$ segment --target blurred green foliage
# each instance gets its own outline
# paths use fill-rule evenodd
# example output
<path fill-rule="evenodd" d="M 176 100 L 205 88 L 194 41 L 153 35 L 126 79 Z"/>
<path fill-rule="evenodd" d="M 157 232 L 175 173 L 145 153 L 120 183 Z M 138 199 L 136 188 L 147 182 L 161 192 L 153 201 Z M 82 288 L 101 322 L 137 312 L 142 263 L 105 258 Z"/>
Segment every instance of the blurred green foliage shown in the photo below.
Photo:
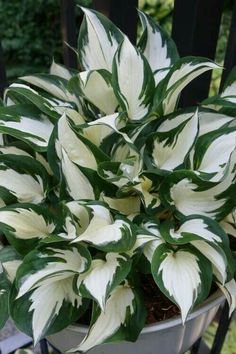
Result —
<path fill-rule="evenodd" d="M 164 27 L 169 34 L 171 33 L 172 23 L 172 16 L 174 5 L 174 0 L 139 0 L 139 8 L 146 13 L 153 17 L 158 21 L 160 25 Z"/>
<path fill-rule="evenodd" d="M 227 44 L 227 40 L 229 35 L 230 25 L 232 13 L 232 7 L 230 2 L 228 2 L 227 5 L 224 10 L 222 17 L 222 19 L 219 33 L 219 37 L 216 50 L 216 54 L 215 61 L 220 65 L 223 67 L 224 62 L 224 58 Z M 221 69 L 213 71 L 212 81 L 211 83 L 210 94 L 211 96 L 217 94 L 219 89 L 221 79 L 222 71 Z"/>
<path fill-rule="evenodd" d="M 7 69 L 7 74 L 9 81 L 21 75 L 48 70 L 53 57 L 58 61 L 61 62 L 62 45 L 60 21 L 60 0 L 0 0 L 0 36 L 4 53 L 4 57 Z M 81 5 L 86 6 L 91 6 L 91 0 L 81 0 L 76 2 Z M 77 22 L 82 15 L 81 10 L 77 7 Z"/>

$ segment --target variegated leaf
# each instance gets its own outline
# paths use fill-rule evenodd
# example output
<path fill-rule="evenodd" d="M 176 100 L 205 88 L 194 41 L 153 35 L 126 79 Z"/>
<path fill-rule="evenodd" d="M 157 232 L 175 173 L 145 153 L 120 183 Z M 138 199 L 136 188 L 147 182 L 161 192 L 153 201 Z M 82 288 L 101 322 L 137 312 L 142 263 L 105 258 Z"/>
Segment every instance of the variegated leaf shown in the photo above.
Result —
<path fill-rule="evenodd" d="M 128 253 L 131 257 L 132 256 L 139 250 L 142 249 L 142 251 L 144 255 L 149 262 L 150 263 L 152 262 L 152 258 L 154 253 L 158 246 L 159 246 L 164 243 L 164 241 L 160 236 L 160 238 L 156 236 L 148 234 L 138 234 L 136 240 L 136 241 L 133 247 Z"/>
<path fill-rule="evenodd" d="M 27 349 L 21 348 L 19 349 L 17 349 L 14 354 L 34 354 L 32 350 L 31 349 Z"/>
<path fill-rule="evenodd" d="M 99 249 L 109 252 L 124 252 L 130 249 L 134 244 L 135 240 L 135 236 L 130 224 L 129 220 L 124 217 L 119 216 L 118 215 L 114 221 L 109 210 L 105 207 L 101 205 L 97 204 L 87 204 L 86 207 L 90 209 L 92 214 L 92 217 L 88 226 L 85 231 L 81 234 L 74 240 L 71 242 L 86 242 L 90 244 Z"/>
<path fill-rule="evenodd" d="M 0 271 L 0 309 L 1 313 L 0 320 L 0 328 L 1 330 L 4 326 L 9 316 L 9 311 L 8 307 L 9 297 L 10 287 L 11 285 L 9 281 L 6 277 L 3 272 Z M 1 268 L 1 264 L 0 262 L 0 266 Z"/>
<path fill-rule="evenodd" d="M 32 303 L 28 311 L 33 311 L 32 322 L 32 326 L 34 341 L 35 344 L 42 338 L 50 327 L 50 324 L 54 321 L 56 316 L 60 318 L 59 314 L 64 302 L 69 303 L 71 307 L 75 307 L 78 311 L 82 304 L 82 298 L 74 293 L 73 288 L 73 277 L 68 277 L 68 278 L 52 282 L 49 284 L 45 284 L 40 286 L 33 291 L 29 299 Z M 62 327 L 67 327 L 67 322 L 66 324 Z M 61 317 L 61 321 L 64 319 Z"/>
<path fill-rule="evenodd" d="M 210 176 L 209 180 L 213 182 L 218 182 L 224 177 L 230 157 L 236 146 L 236 128 L 222 128 L 220 131 L 210 132 L 199 138 L 195 145 L 193 160 L 193 165 L 194 169 L 204 175 L 209 175 Z"/>
<path fill-rule="evenodd" d="M 99 134 L 99 143 L 107 136 L 112 132 L 115 132 L 122 136 L 124 140 L 128 143 L 132 144 L 132 140 L 129 138 L 127 134 L 120 131 L 125 125 L 125 123 L 124 116 L 119 114 L 120 113 L 114 113 L 114 114 L 102 117 L 92 122 L 88 123 L 90 129 L 93 127 L 93 130 L 90 130 L 90 132 L 89 137 L 91 137 L 93 142 L 94 138 L 90 135 L 95 133 L 95 135 Z M 97 127 L 95 126 L 101 126 L 102 130 L 99 129 L 97 134 Z M 106 132 L 103 132 L 104 128 Z M 110 129 L 106 129 L 106 127 L 108 128 Z"/>
<path fill-rule="evenodd" d="M 81 141 L 74 131 L 68 119 L 64 113 L 60 119 L 59 118 L 58 125 L 58 140 L 61 147 L 66 153 L 70 161 L 80 166 L 91 168 L 96 170 L 97 166 L 96 160 L 93 154 L 89 148 Z"/>
<path fill-rule="evenodd" d="M 79 293 L 86 297 L 87 296 L 91 297 L 96 300 L 100 307 L 104 312 L 107 299 L 111 291 L 125 279 L 130 270 L 131 263 L 127 256 L 125 255 L 114 253 L 107 253 L 105 260 L 100 259 L 96 259 L 92 260 L 91 267 L 86 273 L 79 275 L 77 282 L 77 288 L 79 289 Z"/>
<path fill-rule="evenodd" d="M 181 214 L 186 216 L 195 214 L 208 216 L 214 219 L 221 219 L 230 213 L 234 206 L 234 199 L 233 195 L 235 192 L 235 176 L 236 152 L 235 150 L 231 156 L 228 168 L 224 177 L 218 184 L 203 184 L 201 180 L 197 178 L 191 173 L 182 174 L 177 172 L 171 176 L 171 187 L 168 183 L 168 192 L 164 187 L 161 192 L 164 199 L 166 198 L 164 194 L 169 192 L 169 201 L 177 210 Z M 172 182 L 176 176 L 177 178 L 176 182 Z"/>
<path fill-rule="evenodd" d="M 179 96 L 182 90 L 194 79 L 205 72 L 219 67 L 215 63 L 208 61 L 204 58 L 185 57 L 179 60 L 174 64 L 169 73 L 162 84 L 158 86 L 156 91 L 154 100 L 157 112 L 161 115 L 171 113 L 175 110 Z"/>
<path fill-rule="evenodd" d="M 29 84 L 33 85 L 45 91 L 51 95 L 63 101 L 74 102 L 76 103 L 76 99 L 75 95 L 72 95 L 67 89 L 67 80 L 64 79 L 60 77 L 54 75 L 44 74 L 36 74 L 32 75 L 21 77 L 21 79 Z"/>
<path fill-rule="evenodd" d="M 8 193 L 14 197 L 18 202 L 23 203 L 33 203 L 37 204 L 42 202 L 45 198 L 45 192 L 43 186 L 43 182 L 40 176 L 36 175 L 35 177 L 28 174 L 18 172 L 13 169 L 1 166 L 0 171 L 0 187 L 5 189 Z M 0 195 L 2 194 L 0 191 Z"/>
<path fill-rule="evenodd" d="M 70 201 L 65 204 L 63 208 L 63 214 L 64 222 L 62 226 L 64 232 L 60 232 L 59 236 L 64 238 L 66 240 L 72 240 L 76 238 L 86 230 L 89 224 L 90 220 L 90 215 L 89 210 L 84 204 L 84 202 L 74 201 Z"/>
<path fill-rule="evenodd" d="M 77 110 L 69 108 L 64 109 L 64 107 L 57 106 L 55 108 L 61 116 L 65 113 L 66 116 L 76 125 L 81 125 L 86 123 L 86 121 L 85 119 Z"/>
<path fill-rule="evenodd" d="M 144 255 L 150 263 L 151 263 L 153 255 L 155 251 L 158 246 L 165 242 L 161 234 L 160 233 L 160 225 L 155 221 L 151 219 L 147 221 L 139 222 L 138 221 L 139 227 L 136 232 L 137 234 L 135 243 L 132 249 L 127 252 L 131 256 L 135 255 L 138 251 L 142 250 L 142 251 Z M 139 218 L 139 216 L 136 217 Z"/>
<path fill-rule="evenodd" d="M 4 206 L 6 206 L 6 204 L 2 198 L 0 198 L 0 208 L 4 207 Z M 1 246 L 1 245 L 0 245 Z M 1 248 L 1 247 L 0 248 Z"/>
<path fill-rule="evenodd" d="M 12 203 L 17 201 L 21 203 L 31 203 L 38 204 L 44 200 L 48 189 L 49 180 L 47 172 L 43 166 L 31 156 L 21 155 L 4 154 L 0 154 L 0 195 L 3 199 L 6 204 Z"/>
<path fill-rule="evenodd" d="M 166 69 L 162 69 L 158 70 L 154 73 L 155 86 L 158 86 L 162 80 L 166 77 L 169 72 L 170 68 Z"/>
<path fill-rule="evenodd" d="M 35 159 L 44 167 L 47 172 L 49 176 L 53 176 L 53 173 L 50 166 L 48 162 L 44 156 L 43 154 L 36 152 L 35 153 Z"/>
<path fill-rule="evenodd" d="M 60 281 L 69 278 L 75 274 L 84 273 L 89 267 L 91 262 L 90 255 L 86 248 L 82 246 L 77 246 L 75 245 L 71 246 L 63 242 L 59 244 L 53 244 L 52 247 L 48 246 L 31 252 L 25 257 L 24 261 L 17 271 L 16 282 L 18 290 L 17 298 L 21 297 L 32 290 L 41 286 L 45 286 L 49 285 L 55 281 Z M 30 274 L 28 271 L 29 267 L 31 269 Z"/>
<path fill-rule="evenodd" d="M 213 107 L 216 110 L 225 109 L 230 108 L 234 110 L 235 109 L 236 97 L 236 93 L 235 95 L 236 89 L 236 72 L 235 67 L 234 67 L 228 76 L 225 82 L 222 92 L 218 95 L 210 97 L 203 101 L 202 104 L 205 106 Z"/>
<path fill-rule="evenodd" d="M 159 221 L 158 223 L 156 219 L 147 218 L 147 221 L 145 218 L 144 220 L 141 224 L 141 227 L 145 230 L 150 234 L 155 236 L 159 238 L 161 238 L 160 230 L 160 226 Z"/>
<path fill-rule="evenodd" d="M 204 110 L 200 109 L 199 112 L 199 133 L 198 135 L 199 137 L 206 134 L 214 131 L 218 129 L 223 128 L 228 126 L 230 122 L 234 121 L 234 117 L 231 117 L 224 114 L 218 113 L 212 110 Z"/>
<path fill-rule="evenodd" d="M 158 246 L 159 246 L 165 242 L 161 234 L 160 233 L 160 227 L 157 223 L 152 221 L 148 221 L 143 224 L 142 227 L 150 234 L 150 238 L 149 238 L 144 235 L 137 235 L 137 241 L 139 245 L 140 241 L 143 242 L 143 253 L 147 260 L 148 260 L 151 264 L 154 253 Z M 155 238 L 152 237 L 154 236 Z"/>
<path fill-rule="evenodd" d="M 140 301 L 137 293 L 127 284 L 115 288 L 111 294 L 106 304 L 104 312 L 100 312 L 97 316 L 96 321 L 91 326 L 88 333 L 82 342 L 75 348 L 68 351 L 71 352 L 76 352 L 83 353 L 102 343 L 112 341 L 113 338 L 118 338 L 121 340 L 130 340 L 135 341 L 137 338 L 144 324 L 145 317 L 145 313 L 143 305 Z"/>
<path fill-rule="evenodd" d="M 47 99 L 39 94 L 39 93 L 28 86 L 23 84 L 15 83 L 11 85 L 10 85 L 8 89 L 5 91 L 5 100 L 9 97 L 13 99 L 18 103 L 17 101 L 17 97 L 21 97 L 24 101 L 28 103 L 32 103 L 35 106 L 42 112 L 52 119 L 53 121 L 57 120 L 58 116 L 59 116 L 57 112 L 56 112 L 54 108 L 54 104 L 52 100 Z"/>
<path fill-rule="evenodd" d="M 177 114 L 167 119 L 158 127 L 157 132 L 153 136 L 153 146 L 152 155 L 153 165 L 159 169 L 168 170 L 172 170 L 178 167 L 183 165 L 186 160 L 191 149 L 196 139 L 198 132 L 198 112 L 193 113 Z"/>
<path fill-rule="evenodd" d="M 143 253 L 146 258 L 149 262 L 151 265 L 153 257 L 155 252 L 157 248 L 158 247 L 164 243 L 164 240 L 160 238 L 157 238 L 155 239 L 149 241 L 151 242 L 147 242 L 145 245 L 143 249 Z"/>
<path fill-rule="evenodd" d="M 4 246 L 0 251 L 0 278 L 2 273 L 4 273 L 7 280 L 11 283 L 13 283 L 15 279 L 16 273 L 18 269 L 22 262 L 21 256 L 19 254 L 12 246 Z"/>
<path fill-rule="evenodd" d="M 133 143 L 134 142 L 129 142 L 124 139 L 126 141 L 120 140 L 117 144 L 113 146 L 113 148 L 111 152 L 112 157 L 112 161 L 117 162 L 121 163 L 120 164 L 119 168 L 122 175 L 132 181 L 134 181 L 138 182 L 138 176 L 142 169 L 143 161 L 142 156 L 140 152 Z"/>
<path fill-rule="evenodd" d="M 117 196 L 122 198 L 123 194 L 127 196 L 127 192 L 132 192 L 135 186 L 140 183 L 139 176 L 142 169 L 143 161 L 142 156 L 134 144 L 126 141 L 120 140 L 117 144 L 113 146 L 112 150 L 110 153 L 112 157 L 112 161 L 106 161 L 98 165 L 98 173 L 104 180 L 108 181 L 121 189 L 117 195 Z"/>
<path fill-rule="evenodd" d="M 111 72 L 113 58 L 116 51 L 123 38 L 123 35 L 117 27 L 106 17 L 99 13 L 93 10 L 82 8 L 85 15 L 85 18 L 81 26 L 78 43 L 78 53 L 79 59 L 82 65 L 86 70 L 90 70 L 105 69 Z"/>
<path fill-rule="evenodd" d="M 100 147 L 105 138 L 112 134 L 113 133 L 113 129 L 109 126 L 105 124 L 101 123 L 102 124 L 90 124 L 90 123 L 84 128 L 83 129 L 83 134 L 85 138 L 91 141 L 95 146 Z"/>
<path fill-rule="evenodd" d="M 6 273 L 8 280 L 12 283 L 14 282 L 16 275 L 17 271 L 19 267 L 22 263 L 22 260 L 20 259 L 13 259 L 15 260 L 10 260 L 3 263 L 3 267 Z"/>
<path fill-rule="evenodd" d="M 160 205 L 161 204 L 158 192 L 156 191 L 155 191 L 153 182 L 148 178 L 144 176 L 141 176 L 139 179 L 140 184 L 139 182 L 137 185 L 135 185 L 134 189 L 139 193 L 145 207 L 150 210 L 158 208 Z"/>
<path fill-rule="evenodd" d="M 230 102 L 235 103 L 236 103 L 236 71 L 235 66 L 231 71 L 226 80 L 221 94 L 220 96 L 224 98 L 224 99 L 228 99 Z"/>
<path fill-rule="evenodd" d="M 19 262 L 21 261 L 21 257 L 17 252 L 12 246 L 5 246 L 1 248 L 0 249 L 0 265 L 1 263 L 0 271 L 0 275 L 3 271 L 7 270 L 4 265 L 5 264 L 16 261 Z M 9 275 L 7 271 L 7 276 L 10 281 L 14 280 L 13 278 L 15 278 L 15 272 L 16 271 L 12 272 L 10 270 Z M 8 268 L 14 269 L 13 268 L 15 267 L 13 265 Z M 14 277 L 13 276 L 14 274 Z"/>
<path fill-rule="evenodd" d="M 0 247 L 0 314 L 1 312 L 0 321 L 0 330 L 4 326 L 9 316 L 9 296 L 12 284 L 11 284 L 14 280 L 16 271 L 21 262 L 20 256 L 11 246 L 5 246 L 1 249 Z"/>
<path fill-rule="evenodd" d="M 162 224 L 161 232 L 166 241 L 172 244 L 191 244 L 211 262 L 213 266 L 213 271 L 217 278 L 222 283 L 226 282 L 227 275 L 227 263 L 230 264 L 232 256 L 229 255 L 230 253 L 227 236 L 215 221 L 209 218 L 196 216 L 191 216 L 182 221 L 179 228 L 177 230 L 172 227 L 172 225 Z"/>
<path fill-rule="evenodd" d="M 76 238 L 77 237 L 77 233 L 76 226 L 73 220 L 74 219 L 69 216 L 68 215 L 65 219 L 63 227 L 63 230 L 64 232 L 59 233 L 59 236 L 64 238 L 66 240 L 72 240 Z"/>
<path fill-rule="evenodd" d="M 23 204 L 18 206 L 0 209 L 0 229 L 9 233 L 15 237 L 21 239 L 26 240 L 34 238 L 44 238 L 53 232 L 55 228 L 55 224 L 51 221 L 47 211 L 41 207 L 35 205 Z"/>
<path fill-rule="evenodd" d="M 110 208 L 116 210 L 121 213 L 125 215 L 135 214 L 140 212 L 140 198 L 138 197 L 117 198 L 112 198 L 104 195 L 102 196 L 102 200 L 108 204 Z"/>
<path fill-rule="evenodd" d="M 226 216 L 226 218 L 222 220 L 220 224 L 221 226 L 227 234 L 231 235 L 235 237 L 236 237 L 236 210 L 233 211 L 233 212 Z"/>
<path fill-rule="evenodd" d="M 69 69 L 65 66 L 57 63 L 53 60 L 53 61 L 50 68 L 50 74 L 53 75 L 57 76 L 66 80 L 70 80 L 74 72 L 73 69 Z"/>
<path fill-rule="evenodd" d="M 76 229 L 76 234 L 77 236 L 81 234 L 86 230 L 88 226 L 90 221 L 90 217 L 89 210 L 86 206 L 76 201 L 74 201 L 66 203 L 66 206 L 68 209 L 72 218 L 73 218 L 73 225 L 75 225 Z"/>
<path fill-rule="evenodd" d="M 129 118 L 133 121 L 138 121 L 146 117 L 150 110 L 150 105 L 152 101 L 152 97 L 154 88 L 154 81 L 150 66 L 145 59 L 130 42 L 127 37 L 125 37 L 116 54 L 114 59 L 113 70 L 113 87 L 122 109 L 126 111 Z"/>
<path fill-rule="evenodd" d="M 43 116 L 31 111 L 30 109 L 23 109 L 20 105 L 16 107 L 14 114 L 11 107 L 4 107 L 0 113 L 1 118 L 0 123 L 0 133 L 7 134 L 26 142 L 36 150 L 46 150 L 48 143 L 49 139 L 53 129 L 53 125 L 47 117 Z M 2 119 L 6 117 L 8 119 Z"/>
<path fill-rule="evenodd" d="M 27 156 L 31 157 L 31 155 L 27 152 L 26 151 L 21 149 L 14 146 L 1 146 L 0 149 L 0 153 L 5 154 L 16 155 Z"/>
<path fill-rule="evenodd" d="M 167 296 L 178 305 L 181 311 L 182 320 L 184 323 L 190 310 L 199 299 L 203 300 L 207 296 L 210 289 L 211 281 L 211 267 L 209 262 L 198 252 L 189 246 L 186 248 L 182 248 L 175 250 L 171 248 L 172 247 L 165 244 L 157 247 L 152 259 L 152 272 L 154 279 L 158 286 L 165 294 Z"/>
<path fill-rule="evenodd" d="M 53 334 L 67 327 L 71 322 L 75 322 L 80 316 L 86 308 L 86 304 L 84 300 L 73 291 L 73 275 L 60 280 L 53 278 L 47 284 L 46 282 L 20 298 L 15 299 L 15 292 L 12 293 L 10 301 L 10 314 L 19 329 L 33 337 L 35 345 L 41 339 L 47 335 Z"/>
<path fill-rule="evenodd" d="M 118 105 L 118 102 L 113 91 L 111 83 L 111 75 L 108 71 L 104 70 L 89 71 L 80 73 L 80 77 L 81 87 L 82 92 L 85 96 L 85 98 L 97 107 L 100 111 L 105 113 L 106 115 L 110 115 L 114 113 Z"/>
<path fill-rule="evenodd" d="M 204 216 L 191 215 L 187 218 L 180 221 L 180 224 L 178 228 L 175 228 L 174 225 L 162 223 L 161 232 L 166 241 L 170 243 L 185 244 L 191 241 L 196 240 L 203 240 L 211 243 L 220 244 L 227 243 L 227 236 L 224 232 L 215 221 L 211 219 Z"/>
<path fill-rule="evenodd" d="M 75 165 L 69 158 L 66 152 L 63 148 L 59 147 L 58 149 L 61 149 L 61 162 L 62 172 L 66 182 L 69 195 L 75 200 L 84 199 L 89 199 L 94 200 L 95 198 L 93 188 L 88 179 L 81 171 L 78 166 Z"/>
<path fill-rule="evenodd" d="M 225 296 L 228 302 L 230 311 L 229 312 L 229 316 L 231 316 L 236 307 L 236 281 L 233 279 L 227 283 L 223 286 L 222 285 L 218 283 L 219 288 L 221 289 Z"/>
<path fill-rule="evenodd" d="M 200 240 L 197 240 L 189 242 L 200 252 L 212 263 L 213 273 L 216 276 L 217 280 L 221 282 L 221 284 L 224 284 L 227 278 L 227 263 L 229 262 L 224 252 L 221 247 L 218 246 L 213 244 L 212 245 L 204 241 Z"/>
<path fill-rule="evenodd" d="M 139 11 L 139 15 L 142 25 L 143 29 L 143 33 L 141 38 L 139 42 L 139 46 L 147 59 L 151 67 L 153 72 L 165 68 L 170 68 L 174 62 L 178 59 L 178 55 L 176 47 L 174 42 L 158 24 L 149 16 L 143 12 Z"/>
<path fill-rule="evenodd" d="M 116 186 L 122 190 L 126 189 L 126 194 L 129 187 L 130 178 L 127 177 L 129 176 L 125 176 L 124 177 L 123 172 L 120 168 L 121 163 L 117 162 L 104 162 L 99 165 L 98 169 L 98 173 L 100 177 Z M 120 197 L 124 196 L 122 194 L 120 195 L 119 193 L 119 197 Z M 132 185 L 129 191 L 133 189 Z"/>

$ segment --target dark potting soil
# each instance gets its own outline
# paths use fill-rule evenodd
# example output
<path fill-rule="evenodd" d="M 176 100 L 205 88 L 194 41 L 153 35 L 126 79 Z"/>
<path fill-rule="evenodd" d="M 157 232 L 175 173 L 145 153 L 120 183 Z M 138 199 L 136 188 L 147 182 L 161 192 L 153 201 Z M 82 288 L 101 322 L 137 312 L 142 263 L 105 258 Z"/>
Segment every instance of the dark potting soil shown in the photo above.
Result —
<path fill-rule="evenodd" d="M 164 295 L 159 289 L 153 279 L 152 274 L 145 274 L 141 280 L 141 286 L 144 298 L 145 307 L 147 311 L 146 324 L 150 324 L 154 323 L 171 318 L 175 316 L 180 314 L 179 308 Z"/>

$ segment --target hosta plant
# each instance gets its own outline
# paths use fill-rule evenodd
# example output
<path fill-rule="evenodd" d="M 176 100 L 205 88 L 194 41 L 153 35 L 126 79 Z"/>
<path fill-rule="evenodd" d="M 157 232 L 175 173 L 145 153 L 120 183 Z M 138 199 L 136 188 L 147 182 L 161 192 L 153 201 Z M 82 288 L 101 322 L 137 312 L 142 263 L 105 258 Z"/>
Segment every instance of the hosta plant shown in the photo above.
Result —
<path fill-rule="evenodd" d="M 179 58 L 174 43 L 153 20 L 143 13 L 139 13 L 143 31 L 136 48 L 115 25 L 102 15 L 92 10 L 84 9 L 85 17 L 79 34 L 77 54 L 82 71 L 71 70 L 54 62 L 49 73 L 24 77 L 6 90 L 3 104 L 0 108 L 0 128 L 2 144 L 0 148 L 0 227 L 2 234 L 1 262 L 0 319 L 2 327 L 9 314 L 19 329 L 33 336 L 35 343 L 45 336 L 61 330 L 77 320 L 90 306 L 92 313 L 89 331 L 82 343 L 70 351 L 84 352 L 101 343 L 122 340 L 135 341 L 145 324 L 146 312 L 144 305 L 141 280 L 143 273 L 151 274 L 159 290 L 180 308 L 183 323 L 191 310 L 207 298 L 214 282 L 226 294 L 232 311 L 235 305 L 236 293 L 234 256 L 229 244 L 229 234 L 236 236 L 235 222 L 236 158 L 236 75 L 233 71 L 221 95 L 207 100 L 200 107 L 178 108 L 178 99 L 183 88 L 192 80 L 204 72 L 217 68 L 216 64 L 204 58 L 194 57 Z"/>

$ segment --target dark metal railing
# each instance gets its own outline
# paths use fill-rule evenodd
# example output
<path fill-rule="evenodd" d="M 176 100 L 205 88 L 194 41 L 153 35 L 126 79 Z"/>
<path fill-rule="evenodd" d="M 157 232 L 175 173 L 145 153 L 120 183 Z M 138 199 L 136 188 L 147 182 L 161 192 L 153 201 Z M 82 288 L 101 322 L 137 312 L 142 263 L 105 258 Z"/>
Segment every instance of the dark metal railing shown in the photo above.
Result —
<path fill-rule="evenodd" d="M 3 52 L 1 44 L 1 40 L 0 42 L 0 98 L 4 96 L 3 95 L 4 90 L 7 86 L 7 80 L 5 68 L 4 61 Z"/>
<path fill-rule="evenodd" d="M 76 29 L 75 10 L 75 5 L 74 0 L 60 0 L 61 24 L 62 38 L 63 48 L 63 52 L 64 64 L 69 67 L 74 68 L 78 67 L 77 66 L 77 58 L 76 54 L 69 46 L 75 48 L 77 43 Z"/>
<path fill-rule="evenodd" d="M 175 4 L 173 16 L 173 25 L 172 36 L 179 50 L 180 56 L 186 56 L 193 55 L 205 57 L 214 60 L 216 49 L 224 0 L 187 0 L 175 0 Z M 192 82 L 184 91 L 181 98 L 181 103 L 183 106 L 194 105 L 198 103 L 208 96 L 211 78 L 211 72 L 207 72 Z"/>

